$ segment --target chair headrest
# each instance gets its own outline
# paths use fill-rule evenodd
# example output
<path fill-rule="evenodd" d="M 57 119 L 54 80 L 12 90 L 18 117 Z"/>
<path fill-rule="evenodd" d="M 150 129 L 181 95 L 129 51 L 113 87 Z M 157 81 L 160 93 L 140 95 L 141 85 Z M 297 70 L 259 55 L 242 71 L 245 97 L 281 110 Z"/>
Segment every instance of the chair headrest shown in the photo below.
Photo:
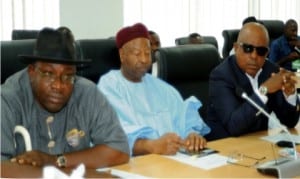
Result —
<path fill-rule="evenodd" d="M 16 40 L 31 39 L 36 39 L 38 35 L 39 31 L 40 30 L 24 30 L 14 29 L 12 32 L 12 40 Z"/>
<path fill-rule="evenodd" d="M 89 65 L 79 72 L 79 75 L 86 77 L 97 83 L 100 77 L 107 72 L 112 69 L 119 69 L 120 67 L 120 59 L 117 47 L 116 48 L 116 43 L 114 38 L 111 38 L 107 39 L 81 39 L 76 41 L 76 45 L 80 51 L 82 58 L 85 58 L 92 59 L 92 61 Z"/>
<path fill-rule="evenodd" d="M 260 20 L 266 28 L 268 31 L 270 39 L 271 42 L 272 40 L 277 38 L 283 34 L 284 30 L 284 22 L 280 20 Z"/>
<path fill-rule="evenodd" d="M 26 39 L 24 40 L 19 40 L 1 41 L 1 69 L 1 84 L 4 83 L 7 78 L 18 71 L 26 67 L 27 65 L 21 62 L 20 59 L 19 54 L 33 54 L 33 51 L 36 41 L 35 39 Z"/>
<path fill-rule="evenodd" d="M 203 43 L 206 44 L 210 44 L 214 45 L 218 50 L 218 43 L 215 37 L 213 36 L 202 36 L 203 40 Z M 185 45 L 189 44 L 189 38 L 187 37 L 179 37 L 181 38 L 176 38 L 175 41 L 175 45 Z"/>
<path fill-rule="evenodd" d="M 234 42 L 236 42 L 238 35 L 240 30 L 238 29 L 227 29 L 222 31 L 222 35 L 224 39 L 223 49 L 222 50 L 222 54 L 223 58 L 227 58 L 225 57 L 229 56 L 229 54 L 233 46 Z"/>
<path fill-rule="evenodd" d="M 167 81 L 171 81 L 173 80 L 177 81 L 182 80 L 208 79 L 210 72 L 214 67 L 220 63 L 220 56 L 216 47 L 210 44 L 200 44 L 198 45 L 185 45 L 165 48 L 161 48 L 156 51 L 155 55 L 158 65 L 158 77 L 159 77 Z"/>

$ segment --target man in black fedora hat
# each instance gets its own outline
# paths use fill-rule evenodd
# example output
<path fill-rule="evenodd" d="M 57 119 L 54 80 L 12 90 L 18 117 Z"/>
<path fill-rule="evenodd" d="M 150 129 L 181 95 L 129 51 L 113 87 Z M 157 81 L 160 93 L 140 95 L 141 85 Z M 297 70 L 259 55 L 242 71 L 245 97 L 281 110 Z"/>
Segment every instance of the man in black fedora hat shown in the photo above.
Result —
<path fill-rule="evenodd" d="M 42 166 L 49 165 L 54 165 L 57 167 L 74 167 L 81 163 L 85 164 L 86 168 L 94 168 L 110 166 L 128 162 L 129 158 L 129 149 L 126 136 L 123 131 L 115 112 L 106 99 L 103 94 L 99 91 L 94 83 L 82 77 L 76 76 L 76 65 L 88 63 L 91 60 L 76 59 L 74 41 L 73 35 L 69 29 L 64 27 L 58 29 L 44 28 L 39 33 L 33 55 L 20 55 L 23 62 L 28 64 L 28 67 L 13 75 L 1 86 L 1 155 L 2 165 L 9 163 L 7 160 L 22 165 Z M 30 136 L 32 150 L 26 152 L 23 138 L 13 132 L 16 125 L 21 125 L 29 132 Z M 2 169 L 2 173 L 6 171 Z"/>

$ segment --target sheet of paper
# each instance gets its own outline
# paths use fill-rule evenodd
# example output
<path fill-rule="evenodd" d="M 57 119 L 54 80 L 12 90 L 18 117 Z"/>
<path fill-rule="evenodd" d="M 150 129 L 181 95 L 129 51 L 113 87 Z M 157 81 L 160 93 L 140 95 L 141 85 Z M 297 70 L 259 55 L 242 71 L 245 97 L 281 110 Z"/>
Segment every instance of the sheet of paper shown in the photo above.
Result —
<path fill-rule="evenodd" d="M 219 154 L 212 154 L 202 157 L 197 157 L 196 155 L 192 156 L 184 154 L 178 152 L 176 155 L 172 156 L 164 156 L 166 157 L 183 163 L 206 170 L 207 170 L 219 167 L 227 164 L 227 157 L 223 156 Z"/>
<path fill-rule="evenodd" d="M 101 169 L 97 169 L 97 171 L 106 171 L 110 170 L 111 172 L 111 174 L 118 176 L 121 178 L 128 178 L 132 179 L 130 178 L 146 179 L 150 178 L 151 177 L 147 177 L 142 175 L 132 173 L 119 170 L 115 169 L 107 168 L 99 168 Z"/>
<path fill-rule="evenodd" d="M 43 168 L 43 179 L 84 179 L 85 167 L 83 164 L 80 164 L 77 168 L 73 169 L 71 174 L 69 175 L 68 175 L 60 170 L 53 166 L 47 166 Z"/>
<path fill-rule="evenodd" d="M 279 134 L 270 135 L 261 137 L 261 139 L 274 143 L 275 143 L 281 140 L 285 140 L 290 141 L 290 136 L 289 138 L 288 134 L 284 133 L 277 133 Z M 291 134 L 292 140 L 297 143 L 300 143 L 300 135 L 297 135 Z"/>

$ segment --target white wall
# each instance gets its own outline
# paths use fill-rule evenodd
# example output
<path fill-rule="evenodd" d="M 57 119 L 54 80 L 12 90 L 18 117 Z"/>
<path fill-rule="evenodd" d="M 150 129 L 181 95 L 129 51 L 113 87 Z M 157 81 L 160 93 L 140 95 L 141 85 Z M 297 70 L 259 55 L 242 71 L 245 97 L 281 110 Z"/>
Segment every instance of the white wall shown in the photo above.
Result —
<path fill-rule="evenodd" d="M 123 26 L 123 0 L 60 0 L 60 25 L 69 27 L 72 31 L 76 39 L 108 38 L 107 37 L 115 36 L 116 32 Z"/>

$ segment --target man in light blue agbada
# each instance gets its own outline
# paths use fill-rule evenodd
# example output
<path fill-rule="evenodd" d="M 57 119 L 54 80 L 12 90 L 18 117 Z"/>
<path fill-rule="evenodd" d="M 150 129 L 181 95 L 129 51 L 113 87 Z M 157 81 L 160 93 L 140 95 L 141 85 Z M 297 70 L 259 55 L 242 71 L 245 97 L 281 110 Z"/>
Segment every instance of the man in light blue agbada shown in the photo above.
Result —
<path fill-rule="evenodd" d="M 141 155 L 151 153 L 170 155 L 176 154 L 180 149 L 184 149 L 190 152 L 201 150 L 206 146 L 206 141 L 203 136 L 209 133 L 210 129 L 203 121 L 199 115 L 198 110 L 201 106 L 201 102 L 193 96 L 184 101 L 178 92 L 175 88 L 163 81 L 147 73 L 151 65 L 151 51 L 148 30 L 142 23 L 137 24 L 121 29 L 117 34 L 116 41 L 121 61 L 121 69 L 111 71 L 101 77 L 98 84 L 99 89 L 104 93 L 116 111 L 123 127 L 127 135 L 132 155 Z"/>

